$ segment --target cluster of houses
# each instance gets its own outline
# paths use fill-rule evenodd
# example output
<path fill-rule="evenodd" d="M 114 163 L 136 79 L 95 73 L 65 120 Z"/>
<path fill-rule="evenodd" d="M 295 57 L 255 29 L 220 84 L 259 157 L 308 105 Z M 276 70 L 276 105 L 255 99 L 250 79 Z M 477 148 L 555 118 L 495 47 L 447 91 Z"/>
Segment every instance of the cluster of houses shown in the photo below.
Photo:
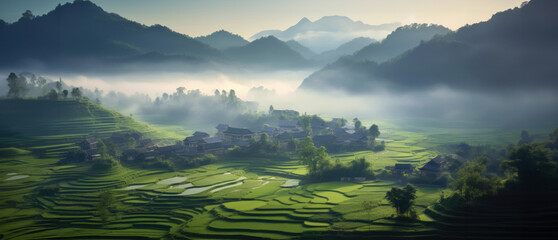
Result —
<path fill-rule="evenodd" d="M 136 143 L 136 147 L 134 151 L 146 153 L 152 151 L 156 148 L 151 139 L 144 139 L 142 134 L 137 132 L 114 132 L 107 140 L 113 144 L 117 146 L 125 146 L 129 144 L 131 139 Z M 81 148 L 83 150 L 86 152 L 88 159 L 93 161 L 102 156 L 98 151 L 98 143 L 99 139 L 93 135 L 88 135 L 78 144 Z M 125 152 L 130 150 L 126 150 Z"/>
<path fill-rule="evenodd" d="M 277 122 L 267 124 L 257 131 L 253 131 L 253 129 L 232 127 L 227 124 L 220 124 L 216 126 L 217 132 L 212 136 L 206 132 L 197 131 L 191 136 L 184 139 L 182 144 L 160 147 L 154 146 L 150 139 L 144 139 L 140 133 L 134 132 L 125 132 L 113 133 L 110 140 L 118 146 L 126 146 L 126 144 L 132 137 L 138 145 L 132 149 L 125 149 L 122 153 L 122 160 L 128 161 L 147 160 L 152 160 L 158 157 L 163 157 L 173 155 L 189 157 L 201 156 L 207 154 L 223 154 L 225 150 L 236 146 L 241 147 L 246 147 L 254 140 L 258 140 L 263 133 L 267 134 L 270 140 L 278 141 L 280 143 L 287 143 L 293 139 L 301 141 L 309 135 L 301 126 L 298 121 L 292 120 L 280 120 Z M 366 146 L 368 142 L 367 136 L 354 130 L 354 127 L 348 126 L 340 127 L 338 122 L 344 122 L 340 119 L 334 119 L 328 122 L 318 118 L 311 118 L 310 127 L 312 131 L 314 144 L 318 147 L 324 146 L 328 149 L 335 149 L 339 146 Z M 87 153 L 91 160 L 101 156 L 96 151 L 97 138 L 94 136 L 88 136 L 79 144 Z M 269 114 L 273 116 L 277 115 L 284 119 L 297 119 L 299 116 L 299 112 L 292 110 L 275 110 L 271 108 Z"/>

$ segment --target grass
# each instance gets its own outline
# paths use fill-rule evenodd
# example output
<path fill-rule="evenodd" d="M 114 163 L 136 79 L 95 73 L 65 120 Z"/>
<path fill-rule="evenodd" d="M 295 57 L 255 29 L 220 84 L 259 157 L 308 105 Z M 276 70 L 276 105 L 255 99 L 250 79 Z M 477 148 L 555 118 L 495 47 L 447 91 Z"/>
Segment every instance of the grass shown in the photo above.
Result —
<path fill-rule="evenodd" d="M 367 181 L 359 183 L 339 182 L 316 183 L 289 188 L 280 188 L 287 179 L 301 179 L 307 170 L 295 160 L 276 160 L 257 158 L 234 158 L 198 168 L 173 172 L 139 169 L 132 166 L 122 166 L 107 172 L 96 172 L 89 169 L 90 163 L 61 166 L 55 165 L 65 152 L 76 148 L 75 143 L 88 134 L 96 134 L 105 138 L 114 132 L 126 130 L 137 130 L 154 139 L 161 139 L 161 143 L 181 140 L 188 131 L 174 127 L 153 127 L 85 101 L 0 100 L 0 111 L 23 121 L 6 120 L 10 129 L 0 129 L 4 134 L 0 135 L 0 233 L 6 239 L 69 239 L 140 238 L 148 239 L 175 238 L 237 239 L 250 238 L 285 239 L 296 237 L 305 232 L 337 230 L 350 231 L 383 231 L 399 237 L 399 233 L 423 228 L 387 221 L 395 212 L 384 200 L 385 192 L 397 183 L 382 181 Z M 418 132 L 404 131 L 388 124 L 382 131 L 382 138 L 390 139 L 384 152 L 363 151 L 351 153 L 332 154 L 332 158 L 346 163 L 363 156 L 376 169 L 406 162 L 419 166 L 438 154 L 433 146 L 443 141 L 431 137 L 441 132 Z M 426 207 L 438 199 L 441 189 L 429 187 L 419 187 L 416 203 L 421 220 L 430 221 L 454 215 L 440 210 L 429 211 Z M 106 224 L 101 221 L 98 213 L 99 193 L 103 191 L 111 191 L 115 197 L 115 213 Z M 193 183 L 193 188 L 208 187 L 205 191 L 196 194 L 180 196 L 185 189 L 173 189 L 169 187 Z M 40 187 L 52 184 L 58 186 L 61 190 L 53 195 L 38 196 Z M 9 173 L 25 174 L 31 177 L 10 181 L 5 181 Z M 373 207 L 370 212 L 363 211 L 363 201 L 373 201 Z M 132 185 L 147 185 L 136 190 L 120 190 Z M 42 121 L 37 122 L 34 116 L 41 116 Z M 30 109 L 18 113 L 17 109 Z"/>

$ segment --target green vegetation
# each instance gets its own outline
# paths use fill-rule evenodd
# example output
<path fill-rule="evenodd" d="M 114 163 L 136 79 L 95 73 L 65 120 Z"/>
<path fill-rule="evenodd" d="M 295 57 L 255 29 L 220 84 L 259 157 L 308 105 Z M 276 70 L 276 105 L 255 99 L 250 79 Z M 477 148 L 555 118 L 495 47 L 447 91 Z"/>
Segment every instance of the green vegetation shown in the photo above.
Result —
<path fill-rule="evenodd" d="M 387 192 L 385 197 L 395 209 L 398 216 L 402 216 L 406 215 L 412 218 L 416 218 L 416 213 L 413 208 L 414 204 L 414 201 L 417 197 L 416 192 L 416 188 L 412 185 L 408 185 L 403 188 L 398 188 L 394 187 L 389 191 Z"/>
<path fill-rule="evenodd" d="M 480 200 L 503 198 L 505 189 L 510 193 L 514 183 L 522 182 L 518 173 L 526 156 L 536 162 L 535 166 L 546 166 L 548 158 L 540 158 L 542 152 L 551 159 L 557 146 L 555 138 L 541 143 L 529 143 L 511 151 L 508 165 L 501 165 L 509 173 L 506 187 L 493 180 L 494 158 L 470 160 L 455 168 L 455 196 L 449 190 L 429 185 L 417 185 L 415 192 L 393 181 L 373 179 L 373 175 L 381 175 L 385 167 L 398 163 L 410 163 L 419 167 L 438 154 L 429 144 L 429 138 L 422 134 L 402 131 L 392 127 L 383 128 L 381 135 L 390 141 L 383 152 L 365 151 L 329 155 L 321 151 L 308 141 L 301 144 L 300 150 L 307 149 L 307 160 L 303 161 L 289 157 L 277 158 L 260 155 L 226 156 L 203 156 L 190 166 L 176 164 L 173 168 L 144 168 L 141 163 L 114 165 L 110 158 L 93 162 L 69 161 L 59 166 L 57 162 L 68 157 L 67 152 L 77 149 L 76 143 L 92 132 L 101 136 L 108 136 L 116 131 L 129 130 L 138 131 L 164 143 L 183 138 L 150 126 L 101 108 L 86 100 L 42 100 L 10 99 L 18 104 L 57 106 L 70 112 L 75 107 L 75 114 L 45 114 L 43 127 L 32 131 L 23 129 L 24 123 L 13 123 L 17 132 L 1 136 L 0 175 L 4 176 L 0 183 L 1 231 L 6 239 L 69 238 L 145 238 L 150 239 L 173 238 L 261 238 L 282 239 L 303 236 L 310 233 L 327 235 L 337 231 L 338 237 L 357 238 L 367 235 L 427 238 L 437 234 L 437 228 L 445 229 L 462 211 L 455 207 L 463 204 L 462 199 L 468 199 L 466 206 L 478 206 Z M 252 145 L 254 152 L 264 153 L 273 143 L 264 138 Z M 340 182 L 340 177 L 366 176 L 366 180 L 355 182 Z M 102 140 L 100 153 L 115 151 L 109 142 Z M 416 216 L 417 220 L 393 218 L 393 204 L 398 215 Z M 303 183 L 289 187 L 280 187 L 288 181 L 297 182 Z M 18 117 L 27 113 L 7 109 Z M 93 166 L 106 164 L 111 166 L 98 170 Z M 156 162 L 177 161 L 163 157 Z M 433 225 L 433 220 L 440 221 L 442 225 Z M 541 180 L 554 179 L 551 174 Z M 307 176 L 317 176 L 314 182 Z M 66 129 L 61 137 L 59 129 Z"/>

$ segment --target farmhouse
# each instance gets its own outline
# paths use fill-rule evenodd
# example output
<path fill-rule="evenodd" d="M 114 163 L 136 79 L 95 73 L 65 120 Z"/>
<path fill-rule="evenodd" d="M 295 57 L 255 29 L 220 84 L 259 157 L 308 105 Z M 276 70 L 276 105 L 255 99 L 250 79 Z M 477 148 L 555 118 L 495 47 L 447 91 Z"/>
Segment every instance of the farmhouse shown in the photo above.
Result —
<path fill-rule="evenodd" d="M 83 141 L 79 143 L 79 146 L 84 150 L 88 150 L 97 149 L 97 141 L 98 143 L 96 136 L 89 135 L 85 137 Z"/>
<path fill-rule="evenodd" d="M 386 167 L 386 169 L 398 174 L 402 174 L 404 173 L 411 174 L 415 168 L 416 167 L 410 164 L 395 164 L 394 166 L 390 166 Z"/>
<path fill-rule="evenodd" d="M 421 168 L 419 169 L 421 172 L 421 176 L 436 178 L 439 177 L 442 172 L 445 165 L 445 161 L 444 160 L 441 156 L 437 156 L 437 157 L 431 160 L 427 163 Z"/>
<path fill-rule="evenodd" d="M 282 132 L 296 132 L 300 130 L 297 122 L 296 121 L 280 120 L 279 119 L 278 125 L 279 131 Z"/>
<path fill-rule="evenodd" d="M 137 132 L 115 132 L 114 134 L 113 132 L 110 138 L 111 141 L 116 144 L 120 144 L 127 143 L 130 138 L 132 138 L 138 142 L 142 140 L 142 134 Z"/>
<path fill-rule="evenodd" d="M 300 132 L 294 132 L 290 133 L 288 132 L 284 132 L 276 136 L 276 139 L 280 141 L 281 142 L 287 142 L 291 140 L 291 138 L 295 139 L 300 141 L 306 138 L 308 135 L 307 133 L 303 131 L 298 131 Z"/>
<path fill-rule="evenodd" d="M 318 135 L 313 137 L 313 141 L 316 147 L 320 147 L 323 146 L 329 149 L 332 146 L 338 143 L 337 141 L 338 141 L 337 137 L 334 135 Z"/>
<path fill-rule="evenodd" d="M 229 125 L 227 124 L 223 124 L 222 123 L 218 124 L 215 128 L 217 129 L 217 134 L 216 132 L 215 136 L 220 138 L 223 139 L 224 137 L 224 136 L 223 132 L 229 128 Z"/>
<path fill-rule="evenodd" d="M 236 128 L 228 127 L 223 133 L 224 137 L 224 141 L 229 143 L 236 142 L 248 142 L 256 137 L 256 133 L 253 132 L 248 129 L 244 128 Z"/>

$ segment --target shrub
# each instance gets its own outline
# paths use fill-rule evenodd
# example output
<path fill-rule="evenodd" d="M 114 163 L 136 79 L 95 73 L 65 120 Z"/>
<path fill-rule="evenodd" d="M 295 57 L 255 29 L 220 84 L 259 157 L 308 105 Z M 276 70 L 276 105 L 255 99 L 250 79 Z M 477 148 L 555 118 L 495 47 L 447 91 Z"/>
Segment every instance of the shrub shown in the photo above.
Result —
<path fill-rule="evenodd" d="M 100 158 L 96 160 L 92 167 L 93 169 L 98 170 L 107 170 L 115 167 L 119 165 L 119 162 L 113 158 L 114 157 L 107 155 L 105 155 Z"/>

